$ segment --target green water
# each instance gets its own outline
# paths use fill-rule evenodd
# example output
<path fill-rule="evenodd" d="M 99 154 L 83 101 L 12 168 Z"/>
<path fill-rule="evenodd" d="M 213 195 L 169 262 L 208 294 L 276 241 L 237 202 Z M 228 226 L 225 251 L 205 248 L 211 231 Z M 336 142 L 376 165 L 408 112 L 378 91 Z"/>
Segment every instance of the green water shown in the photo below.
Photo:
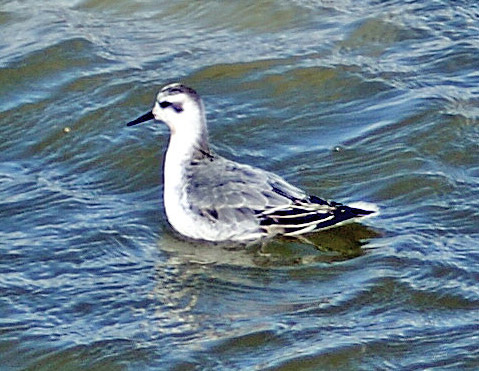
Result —
<path fill-rule="evenodd" d="M 0 354 L 0 370 L 219 369 L 474 369 L 479 367 L 479 42 L 479 6 L 474 1 L 173 1 L 0 1 Z M 226 157 L 274 171 L 312 194 L 346 203 L 361 200 L 376 203 L 382 209 L 379 218 L 311 236 L 321 249 L 293 240 L 274 240 L 261 247 L 213 246 L 181 240 L 167 223 L 162 203 L 162 161 L 169 134 L 165 126 L 154 123 L 133 129 L 124 124 L 149 109 L 158 88 L 176 80 L 194 87 L 205 101 L 213 150 Z"/>

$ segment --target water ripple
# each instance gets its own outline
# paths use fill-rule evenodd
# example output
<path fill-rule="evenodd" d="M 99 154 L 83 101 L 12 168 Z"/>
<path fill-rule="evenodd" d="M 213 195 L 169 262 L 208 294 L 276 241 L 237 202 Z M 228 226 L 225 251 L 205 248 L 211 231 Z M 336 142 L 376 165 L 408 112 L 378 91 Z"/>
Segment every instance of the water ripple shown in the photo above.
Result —
<path fill-rule="evenodd" d="M 350 369 L 477 368 L 478 260 L 478 138 L 478 7 L 474 2 L 422 1 L 248 1 L 240 3 L 179 1 L 167 4 L 106 0 L 50 1 L 39 3 L 7 1 L 0 12 L 0 93 L 0 193 L 0 291 L 0 357 L 4 367 L 15 369 L 79 368 L 98 369 Z M 364 200 L 379 204 L 381 215 L 364 223 L 310 236 L 319 248 L 288 238 L 242 248 L 226 245 L 213 246 L 181 239 L 168 225 L 162 205 L 162 160 L 169 133 L 165 125 L 153 124 L 126 130 L 125 123 L 149 109 L 158 86 L 178 80 L 194 86 L 205 99 L 213 149 L 225 156 L 276 172 L 311 193 L 344 202 Z"/>

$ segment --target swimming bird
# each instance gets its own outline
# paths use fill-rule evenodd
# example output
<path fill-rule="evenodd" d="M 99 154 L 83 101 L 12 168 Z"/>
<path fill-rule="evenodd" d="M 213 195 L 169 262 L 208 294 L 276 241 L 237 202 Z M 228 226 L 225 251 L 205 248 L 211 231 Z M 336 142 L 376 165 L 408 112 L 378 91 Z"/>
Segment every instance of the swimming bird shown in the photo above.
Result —
<path fill-rule="evenodd" d="M 171 226 L 182 235 L 194 239 L 218 242 L 223 241 L 247 242 L 277 235 L 296 236 L 337 226 L 376 214 L 378 209 L 373 205 L 365 203 L 349 206 L 310 195 L 271 172 L 224 158 L 212 152 L 209 145 L 205 109 L 201 98 L 194 89 L 178 83 L 164 86 L 157 95 L 152 110 L 127 124 L 131 126 L 153 119 L 167 124 L 170 130 L 170 137 L 164 163 L 164 205 L 167 218 Z"/>

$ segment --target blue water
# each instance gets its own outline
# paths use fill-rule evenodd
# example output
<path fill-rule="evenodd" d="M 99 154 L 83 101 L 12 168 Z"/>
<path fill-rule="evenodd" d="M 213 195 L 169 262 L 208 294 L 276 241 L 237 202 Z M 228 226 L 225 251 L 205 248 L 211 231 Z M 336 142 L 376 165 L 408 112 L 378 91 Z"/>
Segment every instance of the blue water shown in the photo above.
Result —
<path fill-rule="evenodd" d="M 479 363 L 479 8 L 475 1 L 305 1 L 110 1 L 24 1 L 0 2 L 0 366 L 0 370 L 225 369 L 478 369 Z M 274 171 L 312 194 L 346 203 L 361 200 L 375 203 L 382 209 L 379 218 L 311 236 L 320 249 L 296 240 L 277 240 L 244 248 L 184 241 L 168 226 L 162 203 L 162 162 L 169 135 L 166 126 L 156 123 L 128 129 L 124 124 L 150 109 L 156 91 L 167 82 L 180 81 L 195 88 L 205 100 L 212 148 L 223 156 Z"/>

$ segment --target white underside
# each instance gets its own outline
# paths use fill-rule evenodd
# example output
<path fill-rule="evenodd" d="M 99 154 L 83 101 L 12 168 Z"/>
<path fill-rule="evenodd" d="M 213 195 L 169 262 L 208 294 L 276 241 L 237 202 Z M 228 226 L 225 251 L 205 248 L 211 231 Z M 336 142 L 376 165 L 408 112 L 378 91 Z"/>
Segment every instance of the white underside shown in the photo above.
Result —
<path fill-rule="evenodd" d="M 187 198 L 185 178 L 184 170 L 187 164 L 190 160 L 190 156 L 185 150 L 186 146 L 175 135 L 171 135 L 164 166 L 164 203 L 166 215 L 169 223 L 176 231 L 185 236 L 194 239 L 213 241 L 248 241 L 259 239 L 262 235 L 261 230 L 235 230 L 233 227 L 229 228 L 220 228 L 211 220 L 195 213 L 191 208 Z"/>

